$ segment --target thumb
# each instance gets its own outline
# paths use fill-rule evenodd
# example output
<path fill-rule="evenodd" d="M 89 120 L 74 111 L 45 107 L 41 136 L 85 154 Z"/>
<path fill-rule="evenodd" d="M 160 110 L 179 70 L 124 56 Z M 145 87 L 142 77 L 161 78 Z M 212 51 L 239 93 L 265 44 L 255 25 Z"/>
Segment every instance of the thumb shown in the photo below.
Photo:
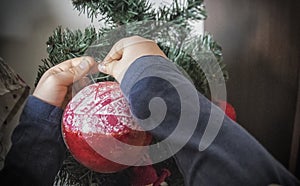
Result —
<path fill-rule="evenodd" d="M 114 61 L 108 62 L 102 62 L 98 64 L 98 68 L 100 72 L 114 76 L 113 70 L 116 62 L 117 62 L 115 59 Z"/>
<path fill-rule="evenodd" d="M 98 68 L 100 72 L 111 75 L 112 76 L 120 83 L 127 69 L 130 64 L 130 63 L 125 60 L 121 60 L 123 59 L 119 60 L 115 60 L 108 63 L 103 63 L 103 62 L 98 65 Z"/>

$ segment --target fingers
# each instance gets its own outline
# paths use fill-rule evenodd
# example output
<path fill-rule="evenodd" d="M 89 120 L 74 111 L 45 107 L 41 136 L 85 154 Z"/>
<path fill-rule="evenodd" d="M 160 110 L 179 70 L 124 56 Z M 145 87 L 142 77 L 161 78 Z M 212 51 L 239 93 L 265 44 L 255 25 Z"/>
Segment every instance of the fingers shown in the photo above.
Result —
<path fill-rule="evenodd" d="M 104 59 L 98 66 L 99 71 L 104 73 L 112 75 L 113 64 L 122 58 L 124 50 L 124 44 L 126 44 L 128 38 L 125 38 L 120 40 L 116 43 L 115 43 L 109 52 Z"/>
<path fill-rule="evenodd" d="M 52 70 L 56 71 L 60 70 L 61 71 L 65 71 L 71 68 L 75 67 L 79 65 L 83 68 L 85 67 L 82 65 L 86 64 L 84 63 L 80 65 L 81 62 L 86 61 L 91 64 L 95 62 L 94 61 L 93 58 L 86 56 L 83 57 L 80 57 L 67 60 L 49 69 L 51 72 Z"/>
<path fill-rule="evenodd" d="M 109 63 L 113 61 L 119 60 L 122 58 L 124 50 L 125 49 L 128 47 L 130 47 L 137 44 L 142 43 L 150 42 L 155 43 L 153 40 L 146 39 L 139 36 L 133 36 L 125 38 L 124 38 L 120 40 L 116 43 L 113 46 L 110 51 L 105 58 L 104 57 L 103 63 Z"/>
<path fill-rule="evenodd" d="M 84 77 L 95 64 L 95 61 L 90 57 L 79 57 L 81 58 L 76 58 L 63 62 L 56 66 L 50 69 L 50 73 L 52 74 L 54 79 L 57 83 L 58 84 L 62 85 L 67 86 L 71 85 L 72 83 Z"/>
<path fill-rule="evenodd" d="M 45 102 L 55 106 L 60 107 L 63 105 L 64 100 L 68 100 L 66 98 L 68 91 L 72 90 L 69 86 L 78 80 L 82 80 L 83 78 L 90 70 L 96 64 L 94 60 L 90 57 L 79 57 L 81 58 L 76 58 L 68 60 L 57 65 L 51 68 L 43 75 L 35 89 L 33 93 L 34 96 L 44 101 Z"/>
<path fill-rule="evenodd" d="M 101 72 L 112 75 L 120 84 L 122 80 L 125 73 L 131 64 L 137 59 L 143 56 L 150 55 L 158 55 L 166 58 L 166 56 L 155 42 L 155 41 L 147 39 L 137 36 L 133 36 L 131 37 L 123 38 L 116 43 L 104 59 L 98 66 L 98 68 Z"/>
<path fill-rule="evenodd" d="M 124 46 L 124 42 L 126 42 L 126 40 L 124 39 L 119 40 L 117 43 L 116 42 L 113 46 L 110 51 L 104 59 L 102 63 L 107 64 L 105 63 L 109 63 L 113 61 L 121 59 L 123 54 Z"/>

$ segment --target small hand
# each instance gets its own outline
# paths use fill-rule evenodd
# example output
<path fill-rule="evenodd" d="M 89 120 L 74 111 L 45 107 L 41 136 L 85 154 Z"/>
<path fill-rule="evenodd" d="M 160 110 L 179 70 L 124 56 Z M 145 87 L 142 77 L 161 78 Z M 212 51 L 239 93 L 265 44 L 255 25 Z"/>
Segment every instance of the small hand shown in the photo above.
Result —
<path fill-rule="evenodd" d="M 166 58 L 166 56 L 154 41 L 137 36 L 131 36 L 133 37 L 124 38 L 120 40 L 116 43 L 114 45 L 108 54 L 105 58 L 102 63 L 100 63 L 98 67 L 101 72 L 106 73 L 112 75 L 120 84 L 123 77 L 128 68 L 134 61 L 140 57 L 148 55 L 158 55 Z"/>
<path fill-rule="evenodd" d="M 66 101 L 66 97 L 71 85 L 76 81 L 80 79 L 86 75 L 93 66 L 95 64 L 94 60 L 90 57 L 79 57 L 81 58 L 76 58 L 68 60 L 57 65 L 51 68 L 43 74 L 36 88 L 33 93 L 33 96 L 37 97 L 45 102 L 58 107 L 64 107 Z"/>

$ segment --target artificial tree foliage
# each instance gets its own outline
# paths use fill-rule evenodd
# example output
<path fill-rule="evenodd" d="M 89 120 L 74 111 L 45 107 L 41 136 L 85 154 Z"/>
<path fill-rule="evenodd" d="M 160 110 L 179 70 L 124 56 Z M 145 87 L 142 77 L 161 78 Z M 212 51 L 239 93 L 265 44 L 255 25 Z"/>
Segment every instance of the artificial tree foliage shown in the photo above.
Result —
<path fill-rule="evenodd" d="M 192 39 L 187 41 L 179 37 L 188 38 L 190 21 L 206 20 L 206 12 L 203 4 L 203 0 L 174 0 L 172 4 L 154 8 L 152 3 L 147 0 L 71 0 L 74 6 L 79 12 L 87 15 L 95 24 L 98 21 L 105 21 L 105 26 L 99 30 L 92 27 L 87 27 L 84 31 L 64 29 L 58 27 L 49 38 L 47 42 L 47 46 L 48 58 L 42 59 L 42 63 L 39 67 L 35 84 L 37 84 L 43 73 L 53 66 L 62 62 L 68 59 L 85 55 L 87 51 L 96 42 L 101 45 L 106 46 L 105 42 L 115 42 L 109 40 L 114 30 L 118 30 L 124 37 L 132 35 L 142 35 L 143 37 L 156 38 L 158 44 L 170 60 L 177 64 L 189 77 L 199 91 L 210 99 L 209 82 L 209 78 L 203 71 L 202 67 L 213 61 L 217 61 L 218 68 L 211 67 L 212 77 L 221 70 L 226 81 L 228 77 L 222 58 L 222 51 L 220 46 L 215 42 L 210 34 L 206 33 L 203 35 L 197 34 Z M 60 185 L 103 185 L 107 186 L 122 185 L 129 185 L 129 179 L 132 173 L 127 169 L 123 171 L 111 174 L 103 174 L 94 172 L 82 166 L 67 151 L 67 156 L 56 178 L 55 184 Z M 168 168 L 172 174 L 166 181 L 172 186 L 183 185 L 183 179 L 172 157 L 153 166 L 159 171 L 162 168 Z M 149 29 L 145 26 L 150 22 L 153 28 L 160 28 L 159 33 L 153 36 L 153 31 L 147 35 Z M 115 80 L 105 74 L 99 73 L 98 81 Z M 105 56 L 107 51 L 103 50 L 99 50 L 99 56 Z M 170 27 L 172 27 L 172 32 L 170 35 Z M 117 29 L 123 26 L 123 30 Z M 191 55 L 190 49 L 194 55 Z M 195 60 L 195 51 L 197 58 Z"/>

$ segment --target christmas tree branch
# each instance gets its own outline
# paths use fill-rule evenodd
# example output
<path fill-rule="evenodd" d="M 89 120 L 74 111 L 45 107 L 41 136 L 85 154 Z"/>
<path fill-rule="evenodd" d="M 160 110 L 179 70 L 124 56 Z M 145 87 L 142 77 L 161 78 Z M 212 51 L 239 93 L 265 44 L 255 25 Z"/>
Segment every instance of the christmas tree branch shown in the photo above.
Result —
<path fill-rule="evenodd" d="M 134 21 L 149 20 L 153 19 L 155 16 L 154 12 L 150 10 L 151 8 L 151 4 L 149 4 L 147 0 L 121 0 L 123 1 L 117 0 L 72 0 L 74 7 L 82 13 L 86 13 L 89 18 L 98 18 L 100 15 L 99 21 L 103 20 L 107 23 L 113 23 L 119 25 Z"/>
<path fill-rule="evenodd" d="M 194 20 L 202 20 L 206 19 L 206 14 L 205 9 L 203 5 L 203 0 L 174 0 L 172 4 L 168 6 L 166 5 L 156 10 L 152 7 L 154 6 L 146 0 L 72 0 L 74 7 L 82 13 L 87 14 L 87 16 L 93 20 L 99 18 L 98 22 L 103 20 L 107 23 L 114 25 L 121 25 L 132 22 L 149 20 L 164 21 L 170 21 L 187 19 Z"/>
<path fill-rule="evenodd" d="M 72 0 L 75 8 L 89 17 L 105 21 L 108 27 L 102 28 L 98 31 L 91 27 L 83 31 L 77 30 L 73 31 L 59 27 L 54 32 L 49 38 L 47 42 L 47 46 L 48 58 L 42 60 L 36 80 L 36 85 L 39 80 L 45 71 L 59 63 L 68 59 L 85 55 L 91 45 L 95 45 L 95 41 L 101 42 L 103 46 L 108 46 L 113 44 L 114 40 L 122 36 L 139 35 L 146 37 L 157 39 L 158 44 L 171 61 L 177 64 L 179 68 L 184 70 L 194 84 L 197 89 L 207 97 L 210 97 L 209 85 L 208 78 L 203 71 L 201 63 L 209 63 L 216 60 L 220 68 L 213 69 L 213 74 L 218 72 L 221 68 L 225 81 L 229 78 L 222 59 L 222 52 L 221 48 L 213 39 L 210 34 L 194 37 L 186 44 L 186 38 L 189 38 L 190 31 L 189 26 L 189 20 L 202 20 L 206 18 L 206 13 L 203 4 L 203 0 L 174 0 L 170 6 L 164 6 L 154 9 L 152 4 L 145 0 Z M 112 174 L 102 174 L 94 172 L 81 165 L 68 153 L 67 159 L 64 161 L 63 166 L 56 178 L 56 185 L 103 185 L 107 186 L 120 185 L 124 186 L 129 185 L 129 169 L 124 171 Z M 168 181 L 171 185 L 183 185 L 183 179 L 173 159 L 174 158 L 170 158 L 154 166 L 159 169 L 164 168 L 169 168 L 172 174 Z M 120 34 L 113 38 L 111 34 L 119 25 L 125 25 L 125 29 Z M 113 80 L 113 78 L 101 73 L 94 80 L 101 81 Z M 107 54 L 107 50 L 101 50 L 97 48 L 100 59 Z M 147 22 L 152 24 L 152 30 L 147 27 Z M 157 31 L 157 35 L 152 35 L 155 28 Z M 213 54 L 204 56 L 205 52 Z M 194 54 L 201 56 L 198 58 Z"/>

